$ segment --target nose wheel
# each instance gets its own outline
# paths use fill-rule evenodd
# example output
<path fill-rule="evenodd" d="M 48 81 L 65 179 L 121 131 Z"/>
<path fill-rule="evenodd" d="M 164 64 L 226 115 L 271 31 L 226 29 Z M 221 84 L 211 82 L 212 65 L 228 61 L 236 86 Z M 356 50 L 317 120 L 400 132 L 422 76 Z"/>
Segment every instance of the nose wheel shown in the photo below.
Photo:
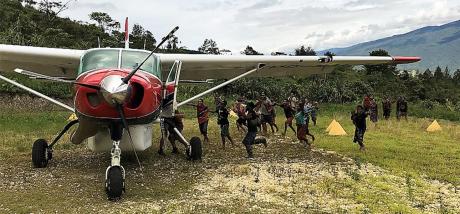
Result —
<path fill-rule="evenodd" d="M 109 200 L 118 200 L 121 196 L 125 189 L 125 171 L 123 167 L 120 163 L 121 161 L 121 150 L 119 146 L 120 141 L 113 141 L 113 147 L 111 151 L 111 165 L 107 168 L 106 173 L 105 189 Z"/>
<path fill-rule="evenodd" d="M 122 166 L 111 166 L 107 168 L 106 177 L 105 187 L 107 196 L 108 196 L 109 200 L 118 200 L 121 196 L 122 194 L 125 190 L 124 173 L 125 175 L 124 170 Z"/>

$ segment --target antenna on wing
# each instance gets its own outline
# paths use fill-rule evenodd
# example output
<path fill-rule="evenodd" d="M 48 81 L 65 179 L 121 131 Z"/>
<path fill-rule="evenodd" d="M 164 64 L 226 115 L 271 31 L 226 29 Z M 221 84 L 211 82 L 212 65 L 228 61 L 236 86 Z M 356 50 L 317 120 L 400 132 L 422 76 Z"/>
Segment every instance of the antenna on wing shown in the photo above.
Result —
<path fill-rule="evenodd" d="M 128 17 L 126 17 L 125 22 L 125 49 L 129 49 L 129 30 Z"/>

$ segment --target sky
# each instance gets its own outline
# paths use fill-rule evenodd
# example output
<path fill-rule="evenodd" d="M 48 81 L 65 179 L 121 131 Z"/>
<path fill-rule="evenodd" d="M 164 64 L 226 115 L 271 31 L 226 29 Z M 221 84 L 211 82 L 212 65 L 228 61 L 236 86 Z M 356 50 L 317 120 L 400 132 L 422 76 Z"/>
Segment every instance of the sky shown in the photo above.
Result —
<path fill-rule="evenodd" d="M 95 11 L 107 13 L 122 24 L 125 17 L 129 17 L 131 27 L 136 22 L 151 31 L 158 40 L 171 30 L 175 26 L 179 26 L 180 30 L 176 34 L 181 42 L 180 46 L 185 46 L 191 49 L 197 49 L 206 38 L 215 40 L 221 49 L 228 49 L 237 54 L 249 44 L 256 50 L 267 54 L 277 51 L 289 53 L 301 45 L 311 46 L 316 50 L 321 50 L 329 48 L 344 47 L 411 31 L 422 27 L 443 24 L 460 19 L 460 0 L 315 0 L 129 0 L 73 0 L 68 10 L 64 11 L 61 16 L 77 20 L 90 22 L 88 14 Z"/>

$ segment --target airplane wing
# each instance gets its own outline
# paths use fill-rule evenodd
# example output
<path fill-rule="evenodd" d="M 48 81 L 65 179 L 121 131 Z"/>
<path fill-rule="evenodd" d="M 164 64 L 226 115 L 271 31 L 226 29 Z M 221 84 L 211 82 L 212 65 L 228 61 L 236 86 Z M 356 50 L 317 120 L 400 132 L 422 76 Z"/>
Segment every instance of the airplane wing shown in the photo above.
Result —
<path fill-rule="evenodd" d="M 62 49 L 54 48 L 29 47 L 27 46 L 5 45 L 0 45 L 0 71 L 8 72 L 12 72 L 14 69 L 19 68 L 26 70 L 30 70 L 47 76 L 69 78 L 76 78 L 79 64 L 80 58 L 84 51 L 80 50 Z"/>
<path fill-rule="evenodd" d="M 305 76 L 324 73 L 331 72 L 334 67 L 340 65 L 360 65 L 383 64 L 405 64 L 420 61 L 420 57 L 394 57 L 364 56 L 335 56 L 332 58 L 325 56 L 252 56 L 242 55 L 236 56 L 230 55 L 203 55 L 181 54 L 158 54 L 162 63 L 163 78 L 168 75 L 169 69 L 175 60 L 183 61 L 180 78 L 185 80 L 226 79 L 232 78 L 238 75 L 255 68 L 260 63 L 265 64 L 265 67 L 250 76 L 257 77 L 272 77 L 295 76 Z"/>

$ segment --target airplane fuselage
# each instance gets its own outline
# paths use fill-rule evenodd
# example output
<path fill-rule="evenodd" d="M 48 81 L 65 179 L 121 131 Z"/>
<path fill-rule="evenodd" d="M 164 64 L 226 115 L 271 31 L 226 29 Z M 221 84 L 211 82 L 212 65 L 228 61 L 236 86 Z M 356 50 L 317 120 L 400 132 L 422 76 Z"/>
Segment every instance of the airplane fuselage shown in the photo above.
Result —
<path fill-rule="evenodd" d="M 170 98 L 174 91 L 174 84 L 165 84 L 161 79 L 161 72 L 160 59 L 154 55 L 147 62 L 127 83 L 128 87 L 126 99 L 120 103 L 131 132 L 137 134 L 133 134 L 134 149 L 141 152 L 151 146 L 152 134 L 152 123 L 158 120 L 163 109 L 166 98 Z M 74 99 L 75 113 L 79 121 L 79 126 L 74 135 L 72 136 L 71 141 L 76 144 L 87 142 L 90 149 L 94 151 L 109 151 L 112 145 L 110 129 L 115 125 L 120 124 L 121 119 L 119 111 L 103 94 L 100 89 L 98 90 L 79 85 L 75 85 L 75 94 Z M 119 80 L 125 77 L 144 59 L 148 52 L 141 50 L 104 48 L 106 49 L 93 49 L 86 52 L 81 58 L 79 73 L 76 79 L 76 82 L 83 84 L 101 87 L 104 81 L 111 78 L 117 78 Z M 123 135 L 120 146 L 125 151 L 133 150 L 128 141 L 127 135 Z"/>

